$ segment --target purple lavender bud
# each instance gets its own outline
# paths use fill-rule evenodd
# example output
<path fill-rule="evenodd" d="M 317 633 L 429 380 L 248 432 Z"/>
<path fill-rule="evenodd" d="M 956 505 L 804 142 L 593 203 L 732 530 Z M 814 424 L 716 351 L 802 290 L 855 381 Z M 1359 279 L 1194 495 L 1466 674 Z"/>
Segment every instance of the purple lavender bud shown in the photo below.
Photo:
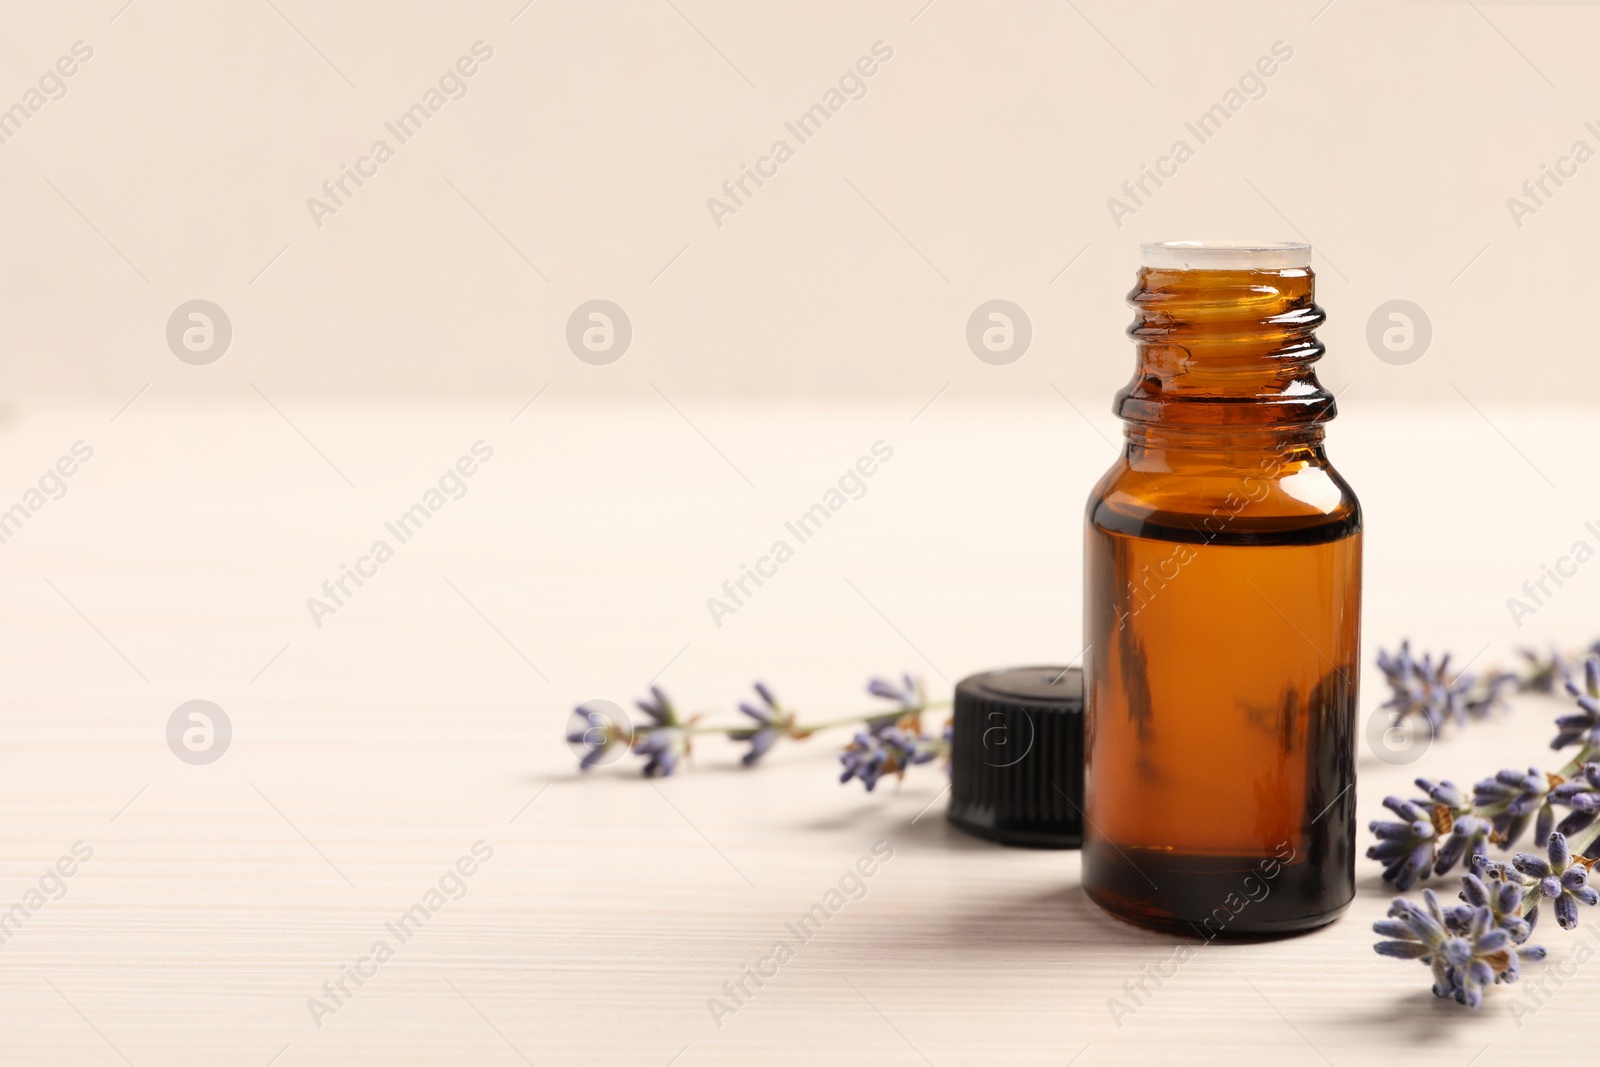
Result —
<path fill-rule="evenodd" d="M 874 678 L 869 681 L 868 688 L 868 694 L 886 699 L 898 699 L 898 692 L 890 683 L 880 678 Z"/>
<path fill-rule="evenodd" d="M 1512 860 L 1512 866 L 1518 871 L 1528 876 L 1538 878 L 1547 876 L 1551 874 L 1551 868 L 1546 859 L 1529 853 L 1517 853 Z"/>
<path fill-rule="evenodd" d="M 1521 887 L 1511 883 L 1504 883 L 1498 889 L 1495 899 L 1496 911 L 1502 915 L 1514 913 L 1523 898 L 1524 893 Z"/>
<path fill-rule="evenodd" d="M 1510 942 L 1510 935 L 1506 930 L 1497 928 L 1488 931 L 1477 938 L 1474 944 L 1474 951 L 1480 954 L 1489 954 L 1506 947 Z"/>
<path fill-rule="evenodd" d="M 1534 836 L 1535 840 L 1561 835 L 1552 835 L 1551 831 L 1554 820 L 1554 811 L 1549 803 L 1545 802 L 1539 807 L 1535 824 Z"/>
<path fill-rule="evenodd" d="M 1412 801 L 1406 800 L 1390 795 L 1383 800 L 1383 805 L 1404 820 L 1409 822 L 1426 821 L 1426 812 Z"/>
<path fill-rule="evenodd" d="M 1571 862 L 1571 854 L 1565 837 L 1558 833 L 1550 833 L 1547 840 L 1547 851 L 1550 865 L 1553 870 L 1565 870 Z"/>
<path fill-rule="evenodd" d="M 1410 928 L 1404 921 L 1393 919 L 1385 919 L 1374 922 L 1373 931 L 1382 936 L 1393 939 L 1415 939 L 1415 935 L 1411 932 Z"/>
<path fill-rule="evenodd" d="M 1415 784 L 1435 802 L 1454 809 L 1461 809 L 1467 806 L 1465 796 L 1455 784 L 1449 781 L 1434 782 L 1425 778 L 1417 778 Z"/>
<path fill-rule="evenodd" d="M 1383 941 L 1374 944 L 1374 949 L 1378 954 L 1400 959 L 1416 959 L 1429 956 L 1432 952 L 1427 945 L 1413 941 Z"/>
<path fill-rule="evenodd" d="M 1600 696 L 1600 655 L 1592 655 L 1585 661 L 1585 678 L 1586 688 L 1589 696 Z"/>

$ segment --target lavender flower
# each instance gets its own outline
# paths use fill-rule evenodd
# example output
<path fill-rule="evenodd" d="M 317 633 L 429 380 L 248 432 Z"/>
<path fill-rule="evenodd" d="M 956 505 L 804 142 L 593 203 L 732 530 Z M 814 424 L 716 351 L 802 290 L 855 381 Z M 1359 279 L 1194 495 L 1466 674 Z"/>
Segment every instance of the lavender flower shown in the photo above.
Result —
<path fill-rule="evenodd" d="M 1485 882 L 1472 873 L 1462 876 L 1463 889 L 1459 898 L 1466 903 L 1445 910 L 1445 926 L 1453 933 L 1462 934 L 1469 926 L 1476 909 L 1487 907 L 1490 911 L 1495 925 L 1506 930 L 1515 945 L 1523 945 L 1531 935 L 1537 920 L 1538 912 L 1536 906 L 1527 917 L 1523 915 L 1525 887 L 1521 880 Z M 1535 945 L 1521 951 L 1530 959 L 1542 959 L 1545 951 Z"/>
<path fill-rule="evenodd" d="M 1529 853 L 1518 853 L 1513 857 L 1512 866 L 1521 873 L 1536 880 L 1536 888 L 1539 895 L 1553 901 L 1557 922 L 1563 929 L 1572 930 L 1578 923 L 1578 903 L 1590 906 L 1600 903 L 1600 892 L 1586 883 L 1590 864 L 1572 857 L 1565 836 L 1558 832 L 1549 834 L 1546 859 Z"/>
<path fill-rule="evenodd" d="M 1544 839 L 1550 831 L 1555 816 L 1550 801 L 1551 791 L 1563 781 L 1559 777 L 1543 775 L 1537 768 L 1530 767 L 1526 773 L 1512 769 L 1502 770 L 1493 778 L 1480 781 L 1474 788 L 1474 803 L 1479 814 L 1490 819 L 1500 843 L 1507 847 L 1516 843 L 1531 822 L 1535 823 L 1534 840 Z"/>
<path fill-rule="evenodd" d="M 1377 661 L 1391 688 L 1390 699 L 1381 706 L 1390 709 L 1396 724 L 1414 716 L 1424 720 L 1434 733 L 1447 721 L 1465 719 L 1468 678 L 1458 678 L 1452 683 L 1447 677 L 1449 654 L 1445 655 L 1436 666 L 1429 655 L 1424 655 L 1420 660 L 1413 656 L 1407 641 L 1402 643 L 1399 652 L 1392 656 L 1380 649 Z"/>
<path fill-rule="evenodd" d="M 692 742 L 685 724 L 680 721 L 677 713 L 669 699 L 659 687 L 651 687 L 653 701 L 637 700 L 636 705 L 656 723 L 636 731 L 634 737 L 634 752 L 648 757 L 643 773 L 647 776 L 669 776 L 676 770 L 678 761 L 692 752 Z"/>
<path fill-rule="evenodd" d="M 1520 977 L 1519 953 L 1508 931 L 1494 925 L 1492 911 L 1488 906 L 1476 908 L 1470 921 L 1460 933 L 1445 943 L 1443 953 L 1449 965 L 1448 975 L 1454 986 L 1454 996 L 1458 1003 L 1475 1008 L 1481 1004 L 1484 987 L 1499 981 L 1514 982 Z"/>
<path fill-rule="evenodd" d="M 1533 879 L 1526 877 L 1505 862 L 1490 859 L 1486 856 L 1474 856 L 1470 864 L 1475 870 L 1479 878 L 1487 884 L 1491 882 L 1497 884 L 1504 882 L 1516 885 L 1525 890 L 1533 885 Z"/>
<path fill-rule="evenodd" d="M 1560 783 L 1551 792 L 1550 801 L 1552 805 L 1573 809 L 1557 827 L 1558 832 L 1570 837 L 1594 824 L 1600 816 L 1600 763 L 1589 762 L 1583 765 L 1575 776 Z"/>
<path fill-rule="evenodd" d="M 673 728 L 662 728 L 645 735 L 635 742 L 635 752 L 648 758 L 642 772 L 648 777 L 659 776 L 665 777 L 673 774 L 679 761 L 690 753 L 692 747 L 686 734 L 681 730 Z"/>
<path fill-rule="evenodd" d="M 1408 890 L 1418 878 L 1427 879 L 1432 872 L 1438 841 L 1438 833 L 1426 811 L 1415 802 L 1391 796 L 1383 801 L 1384 806 L 1399 816 L 1401 821 L 1374 821 L 1368 825 L 1379 841 L 1367 850 L 1367 857 L 1385 863 L 1383 878 L 1402 891 Z"/>
<path fill-rule="evenodd" d="M 920 748 L 921 737 L 896 726 L 889 726 L 872 732 L 858 732 L 851 743 L 845 747 L 839 758 L 844 768 L 839 779 L 842 785 L 857 776 L 870 793 L 882 776 L 892 774 L 902 779 L 907 767 L 932 760 L 938 755 L 937 750 Z"/>
<path fill-rule="evenodd" d="M 1434 973 L 1434 992 L 1436 996 L 1447 996 L 1450 988 L 1446 973 L 1446 964 L 1442 950 L 1448 935 L 1437 897 L 1431 890 L 1424 890 L 1424 908 L 1403 897 L 1395 898 L 1387 914 L 1390 918 L 1374 923 L 1373 931 L 1388 940 L 1377 942 L 1374 947 L 1377 953 L 1399 959 L 1419 959 L 1431 965 Z"/>
<path fill-rule="evenodd" d="M 920 710 L 926 705 L 923 682 L 908 672 L 902 675 L 901 683 L 897 684 L 880 677 L 871 678 L 867 687 L 869 694 L 882 698 L 898 702 L 902 713 Z"/>
<path fill-rule="evenodd" d="M 1424 889 L 1425 908 L 1403 898 L 1395 898 L 1388 913 L 1391 918 L 1374 923 L 1373 931 L 1390 940 L 1378 941 L 1374 947 L 1379 954 L 1401 959 L 1417 959 L 1431 966 L 1434 980 L 1432 990 L 1436 997 L 1453 997 L 1460 1003 L 1476 1008 L 1481 1002 L 1483 988 L 1497 980 L 1515 981 L 1520 972 L 1516 948 L 1508 931 L 1495 925 L 1491 907 L 1475 907 L 1467 921 L 1449 920 L 1459 933 L 1451 931 L 1434 892 Z"/>
<path fill-rule="evenodd" d="M 1515 672 L 1497 671 L 1481 681 L 1471 676 L 1465 677 L 1469 689 L 1463 703 L 1466 713 L 1475 718 L 1485 718 L 1495 710 L 1506 706 L 1506 692 L 1516 687 L 1519 681 Z"/>
<path fill-rule="evenodd" d="M 867 690 L 870 695 L 897 702 L 896 709 L 868 719 L 866 724 L 870 732 L 877 733 L 900 724 L 908 717 L 913 717 L 910 724 L 914 728 L 920 730 L 916 717 L 927 705 L 925 688 L 921 679 L 907 672 L 903 674 L 901 683 L 895 683 L 880 677 L 875 677 L 868 682 Z"/>
<path fill-rule="evenodd" d="M 1452 869 L 1464 855 L 1485 855 L 1487 843 L 1492 831 L 1492 823 L 1480 815 L 1458 787 L 1450 781 L 1435 782 L 1420 777 L 1415 784 L 1426 793 L 1433 804 L 1430 814 L 1435 828 L 1441 835 L 1449 834 L 1438 848 L 1434 873 L 1441 875 Z"/>
<path fill-rule="evenodd" d="M 1455 866 L 1469 851 L 1475 856 L 1484 853 L 1491 828 L 1489 821 L 1478 816 L 1459 788 L 1450 782 L 1418 778 L 1415 784 L 1427 794 L 1427 800 L 1405 800 L 1395 797 L 1385 798 L 1384 805 L 1400 817 L 1400 821 L 1373 821 L 1369 827 L 1380 840 L 1367 851 L 1367 857 L 1385 862 L 1384 878 L 1403 891 L 1410 888 L 1419 877 L 1425 880 L 1432 874 L 1443 874 Z"/>
<path fill-rule="evenodd" d="M 869 792 L 873 790 L 882 774 L 888 758 L 888 752 L 876 736 L 865 732 L 858 732 L 841 753 L 840 760 L 844 767 L 840 777 L 841 784 L 846 783 L 857 776 Z"/>
<path fill-rule="evenodd" d="M 1419 658 L 1412 655 L 1408 642 L 1402 642 L 1399 652 L 1392 656 L 1381 649 L 1378 654 L 1378 664 L 1391 688 L 1390 699 L 1381 706 L 1389 709 L 1396 725 L 1413 716 L 1422 719 L 1434 734 L 1448 721 L 1464 722 L 1471 718 L 1484 718 L 1505 702 L 1505 691 L 1519 681 L 1511 672 L 1495 672 L 1484 680 L 1463 672 L 1452 679 L 1449 675 L 1450 656 L 1446 653 L 1436 665 L 1430 653 Z"/>
<path fill-rule="evenodd" d="M 766 752 L 781 738 L 792 733 L 795 725 L 795 716 L 783 708 L 767 686 L 757 681 L 753 687 L 763 703 L 740 702 L 738 709 L 761 725 L 755 728 L 732 729 L 728 731 L 728 738 L 738 741 L 748 741 L 752 747 L 740 759 L 746 767 L 755 765 Z"/>
<path fill-rule="evenodd" d="M 1589 657 L 1584 666 L 1584 688 L 1580 689 L 1570 677 L 1566 679 L 1565 689 L 1576 698 L 1580 713 L 1558 717 L 1555 722 L 1559 732 L 1551 744 L 1552 749 L 1558 750 L 1581 740 L 1586 748 L 1600 745 L 1600 655 Z"/>
<path fill-rule="evenodd" d="M 1575 776 L 1564 781 L 1556 787 L 1553 793 L 1554 803 L 1584 811 L 1600 810 L 1600 763 L 1588 762 L 1577 769 Z"/>
<path fill-rule="evenodd" d="M 1519 680 L 1518 687 L 1521 691 L 1555 695 L 1558 688 L 1569 679 L 1572 665 L 1564 654 L 1556 649 L 1552 649 L 1547 658 L 1532 649 L 1520 649 L 1519 653 L 1527 663 L 1527 673 Z"/>
<path fill-rule="evenodd" d="M 631 730 L 613 721 L 612 717 L 598 708 L 584 704 L 575 708 L 569 721 L 569 732 L 566 739 L 570 745 L 583 746 L 584 752 L 580 759 L 580 769 L 585 772 L 602 763 L 610 762 L 620 748 L 626 748 L 632 740 Z"/>

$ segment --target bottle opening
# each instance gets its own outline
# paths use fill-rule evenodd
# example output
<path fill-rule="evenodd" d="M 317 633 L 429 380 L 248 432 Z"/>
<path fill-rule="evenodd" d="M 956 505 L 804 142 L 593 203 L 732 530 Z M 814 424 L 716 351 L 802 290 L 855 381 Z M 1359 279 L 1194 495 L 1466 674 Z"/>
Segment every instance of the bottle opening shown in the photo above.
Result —
<path fill-rule="evenodd" d="M 1278 270 L 1310 267 L 1311 246 L 1305 242 L 1243 243 L 1202 241 L 1170 241 L 1141 244 L 1141 266 L 1170 269 L 1251 270 Z"/>

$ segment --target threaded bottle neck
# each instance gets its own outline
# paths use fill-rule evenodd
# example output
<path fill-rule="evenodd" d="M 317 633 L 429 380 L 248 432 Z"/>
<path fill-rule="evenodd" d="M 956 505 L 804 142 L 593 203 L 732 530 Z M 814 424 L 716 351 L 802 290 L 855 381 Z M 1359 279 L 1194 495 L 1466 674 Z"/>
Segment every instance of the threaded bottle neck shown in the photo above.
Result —
<path fill-rule="evenodd" d="M 1137 346 L 1136 375 L 1118 397 L 1114 411 L 1131 426 L 1222 431 L 1298 427 L 1325 422 L 1335 416 L 1334 397 L 1319 382 L 1311 365 L 1326 351 L 1314 334 L 1326 317 L 1314 301 L 1314 276 L 1308 265 L 1308 245 L 1232 246 L 1171 243 L 1146 246 L 1137 284 L 1127 298 L 1137 315 L 1128 332 Z"/>

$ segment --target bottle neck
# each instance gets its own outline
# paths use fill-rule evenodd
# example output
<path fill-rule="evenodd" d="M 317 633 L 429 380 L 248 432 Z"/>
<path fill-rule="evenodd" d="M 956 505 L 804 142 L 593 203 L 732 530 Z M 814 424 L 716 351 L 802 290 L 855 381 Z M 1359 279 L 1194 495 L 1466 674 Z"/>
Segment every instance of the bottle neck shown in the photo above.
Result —
<path fill-rule="evenodd" d="M 1320 421 L 1283 426 L 1218 428 L 1176 426 L 1128 421 L 1125 425 L 1125 459 L 1131 469 L 1151 473 L 1257 472 L 1277 475 L 1308 467 L 1328 467 L 1324 446 L 1325 430 Z"/>
<path fill-rule="evenodd" d="M 1326 315 L 1314 302 L 1314 278 L 1310 268 L 1252 269 L 1169 268 L 1145 266 L 1127 300 L 1137 313 L 1128 333 L 1136 345 L 1136 372 L 1118 396 L 1114 410 L 1128 425 L 1130 442 L 1165 448 L 1232 451 L 1235 444 L 1219 447 L 1224 438 L 1246 449 L 1312 445 L 1320 449 L 1321 425 L 1336 415 L 1335 399 L 1318 381 L 1312 366 L 1325 350 L 1314 334 Z"/>

